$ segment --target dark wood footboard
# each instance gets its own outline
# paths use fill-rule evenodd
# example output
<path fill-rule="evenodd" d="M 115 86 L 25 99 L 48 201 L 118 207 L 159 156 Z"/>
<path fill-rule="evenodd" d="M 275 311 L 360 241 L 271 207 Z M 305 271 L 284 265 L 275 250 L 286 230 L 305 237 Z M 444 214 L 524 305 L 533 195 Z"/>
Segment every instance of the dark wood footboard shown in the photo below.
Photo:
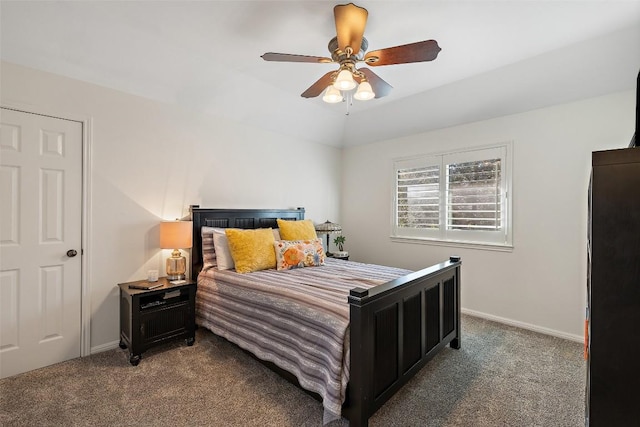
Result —
<path fill-rule="evenodd" d="M 369 417 L 373 414 L 416 373 L 447 344 L 456 349 L 460 349 L 460 274 L 461 262 L 459 257 L 453 257 L 449 260 L 368 290 L 360 288 L 352 289 L 349 296 L 350 310 L 350 378 L 344 410 L 345 415 L 349 418 L 351 426 L 367 426 Z"/>

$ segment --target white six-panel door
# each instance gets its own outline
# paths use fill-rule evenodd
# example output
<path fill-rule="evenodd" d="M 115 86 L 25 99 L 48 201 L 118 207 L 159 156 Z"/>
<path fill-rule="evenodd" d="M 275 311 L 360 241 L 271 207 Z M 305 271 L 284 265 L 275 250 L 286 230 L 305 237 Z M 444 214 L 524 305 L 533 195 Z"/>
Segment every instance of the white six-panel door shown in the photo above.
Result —
<path fill-rule="evenodd" d="M 10 110 L 2 107 L 0 114 L 0 377 L 6 377 L 80 356 L 81 346 L 81 228 L 82 208 L 82 124 L 78 122 Z"/>

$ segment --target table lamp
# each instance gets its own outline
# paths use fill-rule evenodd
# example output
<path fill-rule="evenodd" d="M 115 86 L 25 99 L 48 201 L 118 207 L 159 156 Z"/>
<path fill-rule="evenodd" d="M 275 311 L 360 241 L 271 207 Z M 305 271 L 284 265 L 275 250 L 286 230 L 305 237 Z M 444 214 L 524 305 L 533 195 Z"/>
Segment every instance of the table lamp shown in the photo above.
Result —
<path fill-rule="evenodd" d="M 162 221 L 160 224 L 160 247 L 163 249 L 173 249 L 172 256 L 166 260 L 166 272 L 168 280 L 178 280 L 185 279 L 186 267 L 186 259 L 179 250 L 182 249 L 187 249 L 192 247 L 192 222 L 188 221 L 177 221 Z"/>
<path fill-rule="evenodd" d="M 329 243 L 330 235 L 334 233 L 339 233 L 343 230 L 339 224 L 333 223 L 328 220 L 326 222 L 316 225 L 315 228 L 317 234 L 326 234 L 326 255 L 331 257 L 331 253 L 329 251 Z"/>

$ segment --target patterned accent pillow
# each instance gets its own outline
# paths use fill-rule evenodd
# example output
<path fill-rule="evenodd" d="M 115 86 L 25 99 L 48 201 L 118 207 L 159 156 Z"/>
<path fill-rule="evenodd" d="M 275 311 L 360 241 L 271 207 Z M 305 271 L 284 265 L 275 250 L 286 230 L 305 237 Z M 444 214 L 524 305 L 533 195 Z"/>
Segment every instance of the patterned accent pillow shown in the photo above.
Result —
<path fill-rule="evenodd" d="M 325 255 L 321 239 L 317 238 L 316 239 L 291 241 L 281 240 L 274 243 L 276 258 L 276 266 L 277 270 L 287 270 L 295 268 L 317 266 L 325 265 Z"/>

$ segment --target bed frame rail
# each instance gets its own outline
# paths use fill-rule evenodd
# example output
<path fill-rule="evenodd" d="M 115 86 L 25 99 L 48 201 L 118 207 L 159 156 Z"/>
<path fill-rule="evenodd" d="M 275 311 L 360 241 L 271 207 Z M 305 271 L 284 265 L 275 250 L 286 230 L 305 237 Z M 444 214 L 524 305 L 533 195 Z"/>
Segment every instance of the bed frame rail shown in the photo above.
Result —
<path fill-rule="evenodd" d="M 357 287 L 350 291 L 350 336 L 351 341 L 350 380 L 344 408 L 351 426 L 368 426 L 368 420 L 382 405 L 447 344 L 456 349 L 460 349 L 460 276 L 461 262 L 459 257 L 451 257 L 449 261 L 438 264 L 368 290 Z"/>

